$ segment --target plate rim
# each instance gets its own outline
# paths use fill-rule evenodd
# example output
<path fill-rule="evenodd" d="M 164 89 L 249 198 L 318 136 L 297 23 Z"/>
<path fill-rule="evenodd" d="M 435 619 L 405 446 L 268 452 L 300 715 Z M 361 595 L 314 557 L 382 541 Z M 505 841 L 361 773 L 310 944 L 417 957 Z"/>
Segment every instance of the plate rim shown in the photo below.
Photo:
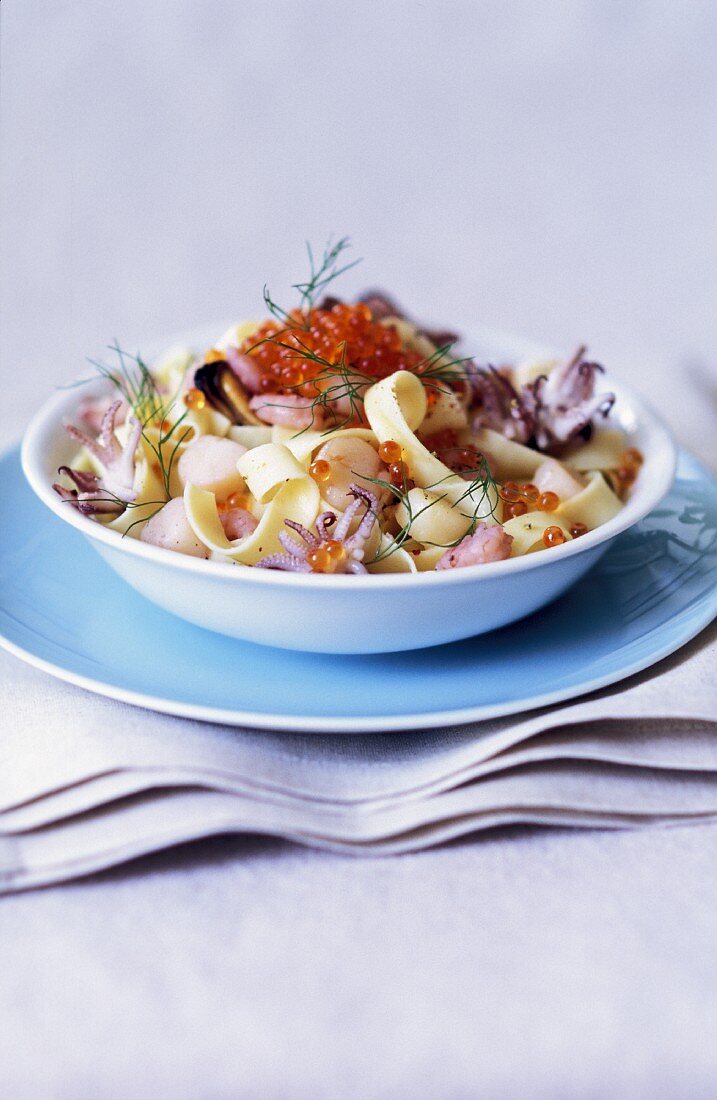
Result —
<path fill-rule="evenodd" d="M 691 622 L 690 629 L 643 659 L 639 659 L 622 668 L 585 682 L 576 690 L 575 685 L 510 703 L 486 705 L 404 715 L 343 717 L 339 719 L 323 716 L 295 716 L 216 708 L 181 702 L 126 689 L 70 671 L 32 653 L 0 634 L 0 647 L 31 666 L 60 680 L 98 695 L 162 714 L 220 725 L 280 732 L 327 734 L 348 734 L 414 731 L 469 724 L 521 714 L 528 714 L 552 705 L 580 698 L 600 689 L 623 681 L 657 664 L 686 645 L 710 625 L 717 616 L 717 609 L 706 608 L 706 614 Z"/>
<path fill-rule="evenodd" d="M 393 715 L 325 716 L 275 714 L 181 702 L 164 696 L 131 690 L 71 670 L 36 654 L 8 638 L 0 629 L 0 647 L 27 664 L 60 680 L 99 695 L 163 714 L 222 725 L 246 727 L 270 731 L 327 734 L 381 733 L 431 729 L 443 726 L 460 725 L 531 712 L 583 696 L 626 679 L 657 664 L 690 642 L 717 617 L 717 585 L 712 599 L 704 598 L 703 606 L 697 605 L 681 630 L 668 641 L 624 666 L 582 682 L 579 687 L 573 685 L 509 702 Z M 702 477 L 714 480 L 714 474 L 698 459 L 682 447 L 679 455 L 687 457 Z M 19 463 L 19 444 L 0 450 L 0 461 L 14 458 Z M 681 612 L 666 621 L 671 623 Z"/>

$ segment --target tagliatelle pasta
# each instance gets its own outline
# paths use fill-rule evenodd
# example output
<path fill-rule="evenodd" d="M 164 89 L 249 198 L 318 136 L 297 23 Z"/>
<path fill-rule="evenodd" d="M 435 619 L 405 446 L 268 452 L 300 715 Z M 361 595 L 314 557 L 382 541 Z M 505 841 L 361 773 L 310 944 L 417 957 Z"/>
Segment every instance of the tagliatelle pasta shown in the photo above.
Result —
<path fill-rule="evenodd" d="M 67 428 L 80 447 L 70 467 L 62 467 L 55 488 L 68 505 L 126 536 L 237 565 L 311 573 L 412 573 L 479 565 L 554 548 L 577 539 L 616 516 L 639 473 L 642 458 L 608 417 L 614 396 L 595 391 L 600 370 L 580 348 L 566 360 L 529 360 L 512 367 L 478 364 L 453 352 L 454 337 L 414 324 L 385 296 L 373 293 L 355 303 L 316 299 L 336 273 L 343 242 L 324 256 L 323 264 L 301 288 L 301 304 L 293 311 L 279 310 L 267 295 L 272 317 L 234 325 L 203 353 L 174 346 L 150 367 L 118 350 L 119 368 L 102 368 L 115 390 L 106 401 L 80 403 L 77 424 Z"/>
<path fill-rule="evenodd" d="M 320 497 L 315 483 L 307 476 L 291 480 L 283 485 L 265 509 L 255 530 L 246 538 L 234 542 L 228 539 L 223 528 L 214 494 L 190 484 L 185 488 L 184 497 L 185 510 L 190 524 L 198 539 L 211 550 L 222 557 L 246 565 L 254 565 L 264 557 L 281 551 L 279 536 L 285 529 L 286 519 L 306 527 L 313 523 L 318 513 Z"/>

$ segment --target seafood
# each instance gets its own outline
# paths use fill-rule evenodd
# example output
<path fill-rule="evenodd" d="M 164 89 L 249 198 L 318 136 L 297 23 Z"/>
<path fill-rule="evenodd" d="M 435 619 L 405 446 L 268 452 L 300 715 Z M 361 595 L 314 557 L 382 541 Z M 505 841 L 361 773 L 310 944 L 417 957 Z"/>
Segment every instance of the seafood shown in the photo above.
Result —
<path fill-rule="evenodd" d="M 198 557 L 212 557 L 241 566 L 309 573 L 377 573 L 445 570 L 485 564 L 557 546 L 588 533 L 617 514 L 640 475 L 642 457 L 615 423 L 601 425 L 616 398 L 599 384 L 602 367 L 587 358 L 584 345 L 564 360 L 529 359 L 498 367 L 451 355 L 454 333 L 420 326 L 382 291 L 370 291 L 352 303 L 325 292 L 335 277 L 351 266 L 338 264 L 346 240 L 327 248 L 321 263 L 310 250 L 311 277 L 295 285 L 300 301 L 293 310 L 278 306 L 265 288 L 269 317 L 235 324 L 206 351 L 174 346 L 150 368 L 118 347 L 119 369 L 99 365 L 104 377 L 112 380 L 118 397 L 108 406 L 94 396 L 78 408 L 85 429 L 68 425 L 68 433 L 84 449 L 61 468 L 55 490 L 69 505 L 133 538 Z"/>
<path fill-rule="evenodd" d="M 599 364 L 584 360 L 585 348 L 581 345 L 571 357 L 534 381 L 517 389 L 506 374 L 490 366 L 484 369 L 477 368 L 471 372 L 471 383 L 478 406 L 473 423 L 474 429 L 487 428 L 500 432 L 508 439 L 525 444 L 532 441 L 539 450 L 548 450 L 568 443 L 588 427 L 596 414 L 607 415 L 615 399 L 611 392 L 595 394 L 596 378 L 603 369 Z"/>
<path fill-rule="evenodd" d="M 254 515 L 246 509 L 240 507 L 231 509 L 219 513 L 220 522 L 227 538 L 231 540 L 236 540 L 244 538 L 253 533 L 258 525 L 258 521 Z"/>
<path fill-rule="evenodd" d="M 489 526 L 481 522 L 473 533 L 465 536 L 456 546 L 452 547 L 440 558 L 435 566 L 436 570 L 444 570 L 504 560 L 510 557 L 513 540 L 512 536 L 506 533 L 500 525 Z"/>
<path fill-rule="evenodd" d="M 120 514 L 127 504 L 135 500 L 137 495 L 134 488 L 135 472 L 135 458 L 142 432 L 142 425 L 135 417 L 129 418 L 130 432 L 125 445 L 121 444 L 115 433 L 116 418 L 122 405 L 122 401 L 116 400 L 106 410 L 102 418 L 98 438 L 94 439 L 73 425 L 66 423 L 65 428 L 69 435 L 88 450 L 102 468 L 102 473 L 98 475 L 64 466 L 57 471 L 67 476 L 75 483 L 76 489 L 70 490 L 56 482 L 53 487 L 63 499 L 68 501 L 85 515 Z"/>
<path fill-rule="evenodd" d="M 237 462 L 246 453 L 247 448 L 229 439 L 207 434 L 199 437 L 188 445 L 179 458 L 178 467 L 179 480 L 182 487 L 190 482 L 214 493 L 219 500 L 223 499 L 242 485 L 243 480 L 237 471 Z"/>
<path fill-rule="evenodd" d="M 378 479 L 384 480 L 388 479 L 388 470 L 379 457 L 375 447 L 358 437 L 347 435 L 343 435 L 337 438 L 331 439 L 321 446 L 315 456 L 317 466 L 323 462 L 328 463 L 329 469 L 325 480 L 320 483 L 323 496 L 331 506 L 343 511 L 350 505 L 352 488 L 358 485 L 370 492 L 376 493 L 374 482 Z"/>
<path fill-rule="evenodd" d="M 258 422 L 304 430 L 310 428 L 321 430 L 325 425 L 325 415 L 322 407 L 313 402 L 311 398 L 292 393 L 269 392 L 259 396 L 252 397 L 249 403 L 250 409 L 259 417 Z"/>
<path fill-rule="evenodd" d="M 354 499 L 338 521 L 334 512 L 324 512 L 317 518 L 315 526 L 317 535 L 302 525 L 287 519 L 284 523 L 302 537 L 304 546 L 290 536 L 283 532 L 278 536 L 285 552 L 271 555 L 259 561 L 256 566 L 263 568 L 306 573 L 316 572 L 329 573 L 366 573 L 367 569 L 363 562 L 366 542 L 372 531 L 377 518 L 378 500 L 373 493 L 356 484 L 351 484 L 349 492 Z M 351 526 L 363 503 L 365 510 L 356 530 L 349 535 Z"/>
<path fill-rule="evenodd" d="M 145 543 L 171 550 L 186 555 L 206 559 L 209 555 L 207 548 L 196 536 L 187 519 L 182 496 L 170 500 L 148 520 L 141 531 L 140 538 Z"/>
<path fill-rule="evenodd" d="M 264 422 L 258 418 L 250 406 L 250 399 L 243 383 L 225 359 L 205 364 L 195 370 L 193 378 L 193 386 L 201 392 L 212 407 L 223 415 L 233 424 L 251 424 L 258 425 Z"/>

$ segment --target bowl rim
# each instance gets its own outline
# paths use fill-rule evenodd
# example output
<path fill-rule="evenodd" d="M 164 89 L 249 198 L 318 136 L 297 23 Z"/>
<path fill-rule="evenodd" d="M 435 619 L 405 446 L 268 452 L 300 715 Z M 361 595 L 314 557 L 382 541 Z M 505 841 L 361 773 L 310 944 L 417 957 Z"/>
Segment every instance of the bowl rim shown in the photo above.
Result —
<path fill-rule="evenodd" d="M 145 561 L 209 579 L 231 579 L 236 584 L 275 585 L 321 591 L 404 588 L 464 584 L 545 568 L 602 546 L 647 516 L 668 493 L 674 481 L 678 451 L 673 435 L 662 420 L 632 388 L 607 371 L 602 377 L 616 395 L 617 424 L 631 436 L 639 435 L 646 460 L 628 500 L 614 518 L 577 539 L 551 549 L 549 557 L 540 552 L 457 569 L 411 573 L 353 574 L 306 574 L 251 568 L 238 568 L 235 564 L 195 558 L 126 537 L 67 507 L 51 487 L 45 458 L 49 446 L 76 404 L 76 382 L 61 387 L 47 399 L 32 418 L 22 439 L 21 458 L 23 472 L 35 494 L 54 514 L 92 540 L 115 551 L 124 552 Z M 551 357 L 556 353 L 518 337 L 485 330 L 477 340 L 505 348 L 505 355 Z M 207 332 L 205 328 L 167 340 L 164 345 L 199 342 L 196 335 Z M 83 392 L 89 396 L 106 391 L 106 379 L 88 380 Z M 154 348 L 160 348 L 159 341 L 152 342 Z"/>

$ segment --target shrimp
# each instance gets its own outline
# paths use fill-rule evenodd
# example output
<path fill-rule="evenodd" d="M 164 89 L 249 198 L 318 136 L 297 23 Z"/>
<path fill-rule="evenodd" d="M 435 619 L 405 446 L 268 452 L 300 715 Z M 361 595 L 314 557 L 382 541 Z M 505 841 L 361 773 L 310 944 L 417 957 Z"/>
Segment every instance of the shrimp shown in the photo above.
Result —
<path fill-rule="evenodd" d="M 258 520 L 250 512 L 243 508 L 232 508 L 227 511 L 218 515 L 227 539 L 236 540 L 244 538 L 253 533 L 258 525 Z"/>
<path fill-rule="evenodd" d="M 449 548 L 436 564 L 436 570 L 444 570 L 504 560 L 510 557 L 513 537 L 505 532 L 502 526 L 479 523 L 474 533 L 466 536 L 456 546 Z"/>
<path fill-rule="evenodd" d="M 240 353 L 236 347 L 228 347 L 224 349 L 225 359 L 234 373 L 242 383 L 247 391 L 252 394 L 259 394 L 263 375 L 257 362 L 249 355 Z"/>
<path fill-rule="evenodd" d="M 140 541 L 190 556 L 207 559 L 208 555 L 207 547 L 198 540 L 187 518 L 182 497 L 177 497 L 170 500 L 148 520 L 140 535 Z"/>
<path fill-rule="evenodd" d="M 322 493 L 330 505 L 338 510 L 343 511 L 351 504 L 354 496 L 350 491 L 351 484 L 356 484 L 363 489 L 376 494 L 378 490 L 374 479 L 388 480 L 388 470 L 381 461 L 375 449 L 363 439 L 351 435 L 328 440 L 318 451 L 315 458 L 329 463 L 331 469 L 328 480 L 321 483 Z"/>
<path fill-rule="evenodd" d="M 324 411 L 310 398 L 295 394 L 286 394 L 274 392 L 250 398 L 249 406 L 264 423 L 295 428 L 300 430 L 311 428 L 320 430 L 325 426 Z"/>

